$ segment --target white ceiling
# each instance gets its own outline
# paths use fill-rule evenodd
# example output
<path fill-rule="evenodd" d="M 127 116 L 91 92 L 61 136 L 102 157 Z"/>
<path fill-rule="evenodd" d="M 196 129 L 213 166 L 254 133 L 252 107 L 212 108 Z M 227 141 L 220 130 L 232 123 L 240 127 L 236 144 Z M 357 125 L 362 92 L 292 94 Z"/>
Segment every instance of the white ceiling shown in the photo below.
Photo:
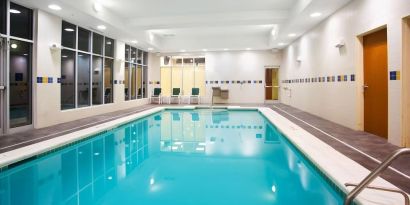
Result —
<path fill-rule="evenodd" d="M 142 48 L 154 48 L 154 52 L 200 51 L 205 48 L 210 51 L 227 49 L 232 50 L 242 50 L 249 48 L 256 50 L 262 50 L 276 48 L 282 48 L 319 23 L 324 19 L 349 2 L 351 0 L 16 0 L 16 2 L 32 8 L 38 8 L 57 15 L 70 22 L 78 24 L 84 27 L 96 29 L 97 24 L 108 26 L 104 33 L 109 36 L 130 43 L 134 40 L 138 40 L 138 46 Z M 59 11 L 52 11 L 47 6 L 52 3 L 60 5 L 63 9 Z M 92 8 L 95 2 L 100 3 L 103 7 L 101 11 L 97 12 Z M 323 15 L 316 18 L 311 18 L 310 13 L 319 12 Z M 296 37 L 289 37 L 288 33 L 295 33 Z M 281 41 L 284 45 L 278 46 Z"/>

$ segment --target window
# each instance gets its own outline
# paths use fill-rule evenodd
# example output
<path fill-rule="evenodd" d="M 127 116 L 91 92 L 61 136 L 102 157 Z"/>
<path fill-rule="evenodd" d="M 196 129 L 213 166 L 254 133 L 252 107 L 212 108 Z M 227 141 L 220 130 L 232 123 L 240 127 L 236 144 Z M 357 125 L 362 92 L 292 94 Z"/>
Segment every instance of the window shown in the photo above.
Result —
<path fill-rule="evenodd" d="M 101 35 L 94 33 L 93 34 L 93 52 L 94 54 L 103 55 L 103 45 L 104 37 Z"/>
<path fill-rule="evenodd" d="M 7 33 L 6 28 L 7 30 L 7 1 L 4 0 L 0 0 L 0 32 L 1 34 L 5 34 Z"/>
<path fill-rule="evenodd" d="M 85 54 L 79 53 L 78 56 L 78 68 L 77 66 L 78 72 L 78 81 L 77 85 L 78 93 L 78 107 L 90 106 L 90 56 L 89 54 Z"/>
<path fill-rule="evenodd" d="M 9 100 L 10 104 L 10 127 L 12 128 L 32 124 L 31 105 L 31 75 L 31 43 L 15 40 L 10 40 L 10 70 L 9 74 L 10 86 L 10 96 Z"/>
<path fill-rule="evenodd" d="M 173 88 L 181 88 L 183 95 L 190 95 L 193 88 L 199 88 L 201 96 L 205 95 L 205 57 L 177 57 L 165 56 L 161 58 L 161 85 L 162 91 L 164 95 L 170 95 Z"/>
<path fill-rule="evenodd" d="M 142 50 L 126 45 L 125 48 L 125 62 L 126 60 L 125 67 L 124 79 L 125 89 L 124 91 L 125 95 L 125 100 L 131 100 L 145 98 L 149 95 L 146 94 L 147 87 L 148 71 L 148 66 L 143 66 L 144 53 L 146 56 L 147 61 L 148 59 L 148 53 Z"/>
<path fill-rule="evenodd" d="M 89 52 L 90 50 L 90 36 L 91 32 L 82 28 L 78 28 L 78 50 Z"/>
<path fill-rule="evenodd" d="M 32 39 L 33 29 L 33 14 L 32 10 L 16 4 L 12 3 L 10 3 L 10 11 L 16 11 L 14 12 L 10 12 L 10 35 L 14 37 L 22 38 L 27 39 Z"/>
<path fill-rule="evenodd" d="M 77 27 L 74 25 L 64 21 L 62 23 L 62 46 L 64 47 L 76 49 L 76 33 Z"/>
<path fill-rule="evenodd" d="M 94 105 L 98 105 L 103 103 L 103 95 L 102 97 L 103 91 L 103 82 L 102 84 L 103 78 L 103 71 L 102 73 L 103 65 L 103 57 L 93 56 L 93 60 L 92 81 L 92 93 L 93 95 L 92 100 L 92 104 Z"/>
<path fill-rule="evenodd" d="M 105 55 L 106 57 L 110 57 L 113 58 L 114 56 L 114 40 L 109 38 L 105 37 Z"/>
<path fill-rule="evenodd" d="M 76 65 L 75 58 L 75 52 L 69 50 L 63 49 L 61 53 L 62 56 L 61 63 L 61 108 L 62 110 L 75 108 L 75 63 Z"/>
<path fill-rule="evenodd" d="M 113 103 L 113 91 L 114 40 L 103 36 L 103 35 L 92 32 L 67 22 L 63 21 L 62 25 L 62 46 L 63 46 L 61 58 L 61 107 L 62 110 L 104 104 L 109 103 Z"/>
<path fill-rule="evenodd" d="M 113 59 L 106 58 L 105 60 L 104 67 L 104 102 L 107 103 L 112 103 L 113 101 L 113 63 Z"/>

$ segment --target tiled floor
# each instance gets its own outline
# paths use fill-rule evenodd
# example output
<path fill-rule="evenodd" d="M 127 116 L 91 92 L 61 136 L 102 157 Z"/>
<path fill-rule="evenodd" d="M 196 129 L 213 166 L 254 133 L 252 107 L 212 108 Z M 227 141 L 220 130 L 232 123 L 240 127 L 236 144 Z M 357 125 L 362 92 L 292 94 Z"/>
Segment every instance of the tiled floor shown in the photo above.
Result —
<path fill-rule="evenodd" d="M 390 153 L 399 147 L 387 143 L 385 139 L 363 132 L 355 131 L 350 129 L 299 110 L 282 104 L 268 105 L 247 104 L 246 106 L 268 106 L 293 122 L 297 124 L 312 134 L 333 147 L 340 152 L 369 169 L 376 167 L 378 163 L 367 156 L 356 150 L 358 150 L 380 161 L 381 161 Z M 139 107 L 96 116 L 57 125 L 49 127 L 16 134 L 0 136 L 0 153 L 1 153 L 32 144 L 62 135 L 78 130 L 93 126 L 97 124 L 146 110 L 159 105 L 147 105 Z M 392 170 L 386 170 L 381 176 L 410 194 L 410 179 L 403 176 Z M 410 176 L 410 155 L 399 159 L 392 164 L 394 168 L 403 173 Z"/>

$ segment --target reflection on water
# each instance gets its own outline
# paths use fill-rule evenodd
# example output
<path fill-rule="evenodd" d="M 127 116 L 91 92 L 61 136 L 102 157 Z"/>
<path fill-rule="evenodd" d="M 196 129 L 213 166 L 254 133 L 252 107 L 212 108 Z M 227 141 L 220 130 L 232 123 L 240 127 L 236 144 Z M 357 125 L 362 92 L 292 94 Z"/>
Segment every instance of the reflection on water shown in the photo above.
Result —
<path fill-rule="evenodd" d="M 340 204 L 340 198 L 306 162 L 303 158 L 290 147 L 275 127 L 268 123 L 257 111 L 231 111 L 217 110 L 213 111 L 204 109 L 192 111 L 166 111 L 120 127 L 88 140 L 0 173 L 0 204 L 119 204 L 256 204 Z"/>

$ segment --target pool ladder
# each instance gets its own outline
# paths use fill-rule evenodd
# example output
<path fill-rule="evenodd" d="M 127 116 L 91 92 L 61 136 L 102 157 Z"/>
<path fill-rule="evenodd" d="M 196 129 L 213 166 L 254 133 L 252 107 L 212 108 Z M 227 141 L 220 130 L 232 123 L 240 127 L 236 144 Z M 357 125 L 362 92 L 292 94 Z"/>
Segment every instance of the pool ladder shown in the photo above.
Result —
<path fill-rule="evenodd" d="M 381 172 L 388 168 L 394 160 L 403 155 L 405 155 L 410 154 L 410 148 L 402 148 L 397 150 L 390 154 L 390 156 L 388 157 L 365 178 L 358 184 L 346 183 L 345 186 L 355 186 L 355 188 L 350 192 L 347 195 L 344 202 L 344 205 L 350 205 L 350 204 L 355 197 L 359 194 L 366 188 L 385 191 L 398 193 L 402 195 L 404 195 L 403 196 L 405 200 L 405 205 L 409 205 L 409 197 L 406 192 L 403 191 L 398 189 L 384 188 L 386 187 L 369 186 L 369 185 L 373 180 L 379 176 Z"/>

